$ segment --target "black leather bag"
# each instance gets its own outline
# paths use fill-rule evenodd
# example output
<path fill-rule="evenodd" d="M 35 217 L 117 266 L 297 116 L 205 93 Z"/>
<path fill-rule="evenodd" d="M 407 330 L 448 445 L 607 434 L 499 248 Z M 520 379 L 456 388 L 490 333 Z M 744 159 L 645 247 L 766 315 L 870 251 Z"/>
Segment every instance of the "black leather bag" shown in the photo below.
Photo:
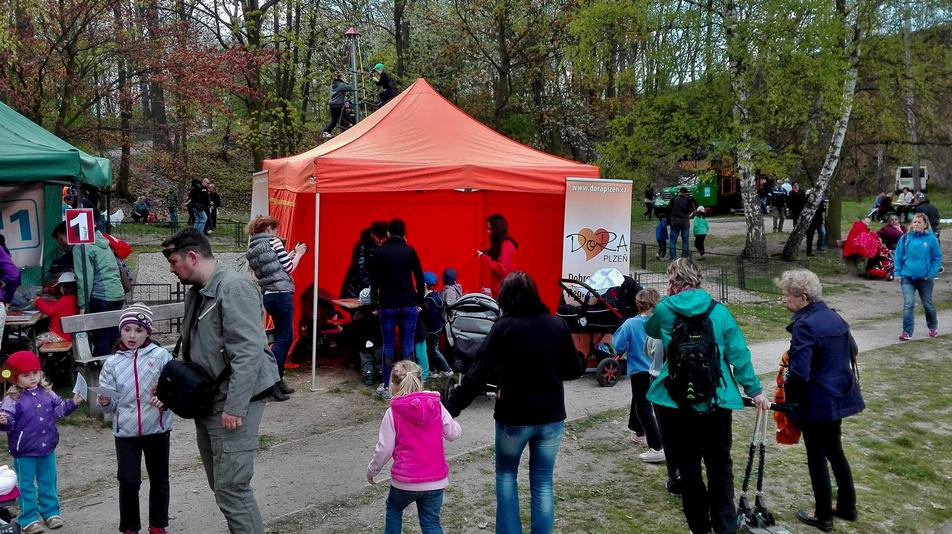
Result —
<path fill-rule="evenodd" d="M 160 375 L 155 394 L 163 404 L 167 408 L 180 417 L 187 419 L 195 419 L 207 417 L 212 413 L 216 394 L 219 387 L 230 374 L 231 369 L 230 365 L 216 378 L 212 377 L 198 364 L 189 360 L 185 361 L 174 359 L 166 364 Z M 178 344 L 174 352 L 178 352 Z"/>

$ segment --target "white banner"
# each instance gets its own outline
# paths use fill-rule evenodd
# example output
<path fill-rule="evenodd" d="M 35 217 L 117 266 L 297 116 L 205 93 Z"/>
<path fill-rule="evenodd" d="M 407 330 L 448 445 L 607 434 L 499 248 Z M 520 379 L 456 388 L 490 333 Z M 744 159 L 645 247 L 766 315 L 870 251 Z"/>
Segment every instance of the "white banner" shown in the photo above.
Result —
<path fill-rule="evenodd" d="M 563 278 L 583 280 L 599 269 L 615 268 L 627 275 L 630 270 L 630 238 L 632 197 L 633 185 L 631 180 L 566 178 L 565 212 L 562 269 Z"/>
<path fill-rule="evenodd" d="M 268 171 L 261 171 L 253 174 L 252 179 L 252 191 L 250 220 L 258 216 L 269 216 Z"/>
<path fill-rule="evenodd" d="M 39 183 L 4 186 L 0 187 L 0 232 L 4 237 L 14 263 L 20 268 L 38 266 L 42 265 L 42 252 L 44 235 L 42 223 L 44 215 L 43 196 L 43 185 Z"/>

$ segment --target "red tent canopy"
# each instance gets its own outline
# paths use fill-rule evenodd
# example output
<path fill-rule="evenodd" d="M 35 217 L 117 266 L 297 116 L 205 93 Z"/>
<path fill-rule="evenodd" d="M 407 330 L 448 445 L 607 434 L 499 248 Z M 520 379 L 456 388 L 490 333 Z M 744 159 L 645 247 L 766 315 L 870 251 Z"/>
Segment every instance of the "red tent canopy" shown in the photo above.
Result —
<path fill-rule="evenodd" d="M 318 253 L 318 287 L 337 296 L 361 231 L 374 220 L 405 219 L 408 230 L 408 242 L 417 249 L 425 270 L 440 273 L 447 267 L 455 268 L 466 291 L 477 291 L 488 283 L 488 274 L 482 272 L 475 250 L 488 247 L 485 218 L 499 212 L 508 219 L 511 234 L 519 243 L 517 266 L 534 276 L 549 306 L 557 304 L 559 290 L 556 282 L 560 275 L 566 177 L 599 177 L 599 168 L 552 156 L 514 141 L 476 121 L 436 92 L 425 80 L 420 79 L 378 111 L 338 136 L 303 154 L 264 162 L 263 169 L 269 172 L 269 211 L 282 223 L 278 233 L 287 237 L 290 246 L 297 242 L 315 243 L 294 274 L 299 292 L 314 282 L 313 257 Z M 320 212 L 315 225 L 315 210 Z"/>

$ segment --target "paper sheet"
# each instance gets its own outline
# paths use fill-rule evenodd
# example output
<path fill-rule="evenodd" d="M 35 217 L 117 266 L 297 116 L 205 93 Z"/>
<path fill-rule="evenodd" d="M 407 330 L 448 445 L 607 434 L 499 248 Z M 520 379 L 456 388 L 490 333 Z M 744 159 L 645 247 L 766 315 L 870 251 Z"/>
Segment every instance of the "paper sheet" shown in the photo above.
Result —
<path fill-rule="evenodd" d="M 118 392 L 104 387 L 98 386 L 96 387 L 88 387 L 89 391 L 92 395 L 96 395 L 101 396 L 113 398 L 117 398 L 121 395 Z"/>
<path fill-rule="evenodd" d="M 82 374 L 77 373 L 76 377 L 76 381 L 74 387 L 71 391 L 75 394 L 79 394 L 84 400 L 88 400 L 88 385 L 85 379 Z"/>

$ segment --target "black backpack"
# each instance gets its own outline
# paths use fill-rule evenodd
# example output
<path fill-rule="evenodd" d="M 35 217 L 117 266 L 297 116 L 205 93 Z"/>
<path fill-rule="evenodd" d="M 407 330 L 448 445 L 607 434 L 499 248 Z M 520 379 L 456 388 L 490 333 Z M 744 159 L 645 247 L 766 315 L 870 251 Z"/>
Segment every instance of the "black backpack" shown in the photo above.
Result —
<path fill-rule="evenodd" d="M 721 368 L 721 356 L 716 340 L 712 322 L 709 317 L 717 302 L 713 301 L 704 313 L 691 317 L 677 314 L 670 342 L 667 348 L 668 378 L 665 385 L 673 400 L 682 408 L 710 402 L 712 410 L 717 404 L 716 389 L 723 380 Z"/>

